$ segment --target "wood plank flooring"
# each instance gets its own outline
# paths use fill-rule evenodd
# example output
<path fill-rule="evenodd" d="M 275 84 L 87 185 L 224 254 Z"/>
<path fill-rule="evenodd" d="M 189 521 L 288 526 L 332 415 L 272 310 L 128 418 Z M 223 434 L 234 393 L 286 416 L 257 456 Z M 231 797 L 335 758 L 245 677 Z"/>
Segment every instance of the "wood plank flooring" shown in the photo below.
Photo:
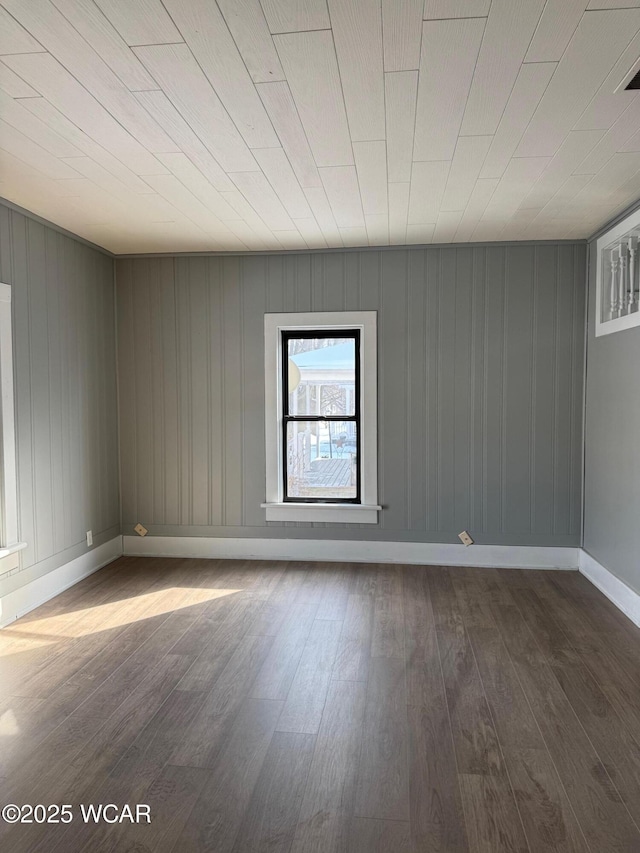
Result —
<path fill-rule="evenodd" d="M 122 558 L 0 632 L 0 803 L 72 805 L 72 823 L 0 825 L 0 848 L 15 853 L 125 853 L 268 853 L 636 853 L 640 848 L 640 632 L 578 573 L 385 565 Z M 149 804 L 152 823 L 84 823 L 79 804 Z"/>

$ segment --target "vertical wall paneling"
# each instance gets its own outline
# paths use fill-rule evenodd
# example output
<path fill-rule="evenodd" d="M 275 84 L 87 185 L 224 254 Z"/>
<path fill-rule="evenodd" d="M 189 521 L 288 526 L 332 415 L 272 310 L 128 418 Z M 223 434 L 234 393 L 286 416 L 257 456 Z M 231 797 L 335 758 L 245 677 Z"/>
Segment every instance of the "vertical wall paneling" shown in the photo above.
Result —
<path fill-rule="evenodd" d="M 27 546 L 20 554 L 20 572 L 0 579 L 0 595 L 31 581 L 86 552 L 85 532 L 92 529 L 95 546 L 119 534 L 120 521 L 116 387 L 113 259 L 29 217 L 0 205 L 0 279 L 12 286 L 16 412 L 19 534 Z M 147 500 L 148 478 L 155 464 L 149 463 L 147 480 L 135 466 L 144 457 L 131 446 L 128 459 L 133 465 L 126 484 L 128 514 L 137 512 L 139 498 Z M 126 311 L 127 299 L 139 298 L 140 288 L 124 290 L 121 312 L 123 353 L 127 353 L 133 340 L 134 316 Z M 129 390 L 129 372 L 123 372 L 123 395 L 136 398 Z M 140 353 L 131 353 L 129 364 L 135 364 Z M 139 433 L 146 439 L 149 426 L 143 425 Z M 136 334 L 142 317 L 135 317 Z M 133 421 L 138 414 L 131 408 Z"/>
<path fill-rule="evenodd" d="M 379 382 L 384 390 L 384 400 L 380 405 L 382 416 L 379 428 L 379 446 L 386 448 L 380 459 L 383 476 L 382 502 L 388 507 L 381 520 L 386 530 L 403 529 L 407 523 L 407 480 L 408 476 L 407 435 L 407 420 L 408 416 L 407 385 L 408 381 L 407 290 L 409 256 L 407 252 L 393 252 L 381 253 L 381 281 L 398 281 L 398 288 L 381 287 L 380 312 L 384 319 L 379 334 Z"/>
<path fill-rule="evenodd" d="M 504 375 L 505 309 L 505 252 L 498 248 L 491 247 L 486 249 L 486 286 L 487 302 L 485 310 L 485 374 L 483 476 L 483 532 L 494 531 L 500 535 L 504 533 L 502 526 L 503 488 L 502 465 L 504 390 Z"/>
<path fill-rule="evenodd" d="M 533 279 L 535 260 L 535 249 L 530 246 L 507 248 L 505 276 L 505 308 L 506 326 L 503 375 L 504 400 L 503 417 L 504 434 L 502 468 L 504 501 L 502 508 L 502 522 L 504 530 L 525 535 L 530 531 L 530 451 L 532 431 L 531 426 L 532 353 Z M 567 279 L 567 289 L 572 296 L 572 283 Z"/>
<path fill-rule="evenodd" d="M 471 476 L 472 462 L 470 442 L 471 434 L 471 419 L 473 411 L 473 400 L 471 384 L 471 375 L 473 359 L 471 332 L 474 283 L 473 248 L 452 250 L 457 256 L 455 275 L 454 304 L 455 318 L 454 383 L 453 387 L 454 419 L 453 441 L 454 445 L 454 516 L 453 527 L 458 532 L 470 525 L 471 511 Z"/>
<path fill-rule="evenodd" d="M 424 252 L 411 252 L 408 259 L 407 295 L 406 304 L 407 356 L 407 429 L 406 440 L 407 458 L 411 460 L 411 467 L 417 476 L 406 477 L 407 501 L 407 522 L 409 529 L 422 529 L 425 523 L 427 477 L 426 468 L 428 448 L 424 441 L 424 426 L 427 415 L 426 395 L 427 355 L 426 301 L 427 297 L 427 290 L 425 286 L 425 263 L 426 257 Z M 422 476 L 418 476 L 417 472 L 422 472 Z"/>
<path fill-rule="evenodd" d="M 585 252 L 583 245 L 550 243 L 217 257 L 117 260 L 117 274 L 124 533 L 139 521 L 158 535 L 317 537 L 320 526 L 330 538 L 454 542 L 461 529 L 469 529 L 476 543 L 578 545 L 579 539 L 583 290 L 579 287 Z M 265 312 L 369 310 L 378 311 L 379 405 L 379 496 L 383 509 L 378 526 L 265 523 L 260 503 L 264 500 L 264 407 L 263 320 Z"/>

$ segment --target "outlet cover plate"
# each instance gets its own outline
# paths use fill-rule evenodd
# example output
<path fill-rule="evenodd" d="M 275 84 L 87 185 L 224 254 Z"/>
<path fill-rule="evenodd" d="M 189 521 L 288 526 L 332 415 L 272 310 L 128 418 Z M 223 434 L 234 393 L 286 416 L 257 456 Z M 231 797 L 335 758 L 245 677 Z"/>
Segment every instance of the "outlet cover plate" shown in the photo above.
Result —
<path fill-rule="evenodd" d="M 473 544 L 473 540 L 466 530 L 457 535 L 458 537 L 465 546 L 469 546 L 469 545 Z"/>
<path fill-rule="evenodd" d="M 148 532 L 148 530 L 140 523 L 138 523 L 134 528 L 135 532 L 142 537 L 146 536 Z"/>

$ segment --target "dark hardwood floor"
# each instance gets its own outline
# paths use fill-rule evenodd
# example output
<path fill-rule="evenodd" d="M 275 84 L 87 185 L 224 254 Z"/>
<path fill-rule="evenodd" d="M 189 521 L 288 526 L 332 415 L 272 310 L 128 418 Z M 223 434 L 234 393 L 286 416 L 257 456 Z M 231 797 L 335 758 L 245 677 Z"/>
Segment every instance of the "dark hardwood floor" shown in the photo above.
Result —
<path fill-rule="evenodd" d="M 578 573 L 357 564 L 318 564 L 122 558 L 0 632 L 0 804 L 69 804 L 74 818 L 69 824 L 0 824 L 0 850 L 51 853 L 134 851 L 242 853 L 552 853 L 638 853 L 640 849 L 640 632 Z M 149 804 L 152 823 L 84 823 L 79 804 Z"/>

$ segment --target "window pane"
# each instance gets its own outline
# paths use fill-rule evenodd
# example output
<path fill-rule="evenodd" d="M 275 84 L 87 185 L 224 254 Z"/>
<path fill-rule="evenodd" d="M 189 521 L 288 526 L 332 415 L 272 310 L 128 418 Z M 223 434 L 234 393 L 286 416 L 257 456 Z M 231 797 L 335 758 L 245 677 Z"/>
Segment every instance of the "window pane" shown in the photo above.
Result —
<path fill-rule="evenodd" d="M 357 495 L 356 422 L 296 421 L 287 423 L 287 498 L 326 498 L 355 499 Z"/>
<path fill-rule="evenodd" d="M 290 338 L 287 342 L 289 365 L 289 415 L 355 415 L 356 342 L 354 338 L 315 337 L 313 338 Z"/>

